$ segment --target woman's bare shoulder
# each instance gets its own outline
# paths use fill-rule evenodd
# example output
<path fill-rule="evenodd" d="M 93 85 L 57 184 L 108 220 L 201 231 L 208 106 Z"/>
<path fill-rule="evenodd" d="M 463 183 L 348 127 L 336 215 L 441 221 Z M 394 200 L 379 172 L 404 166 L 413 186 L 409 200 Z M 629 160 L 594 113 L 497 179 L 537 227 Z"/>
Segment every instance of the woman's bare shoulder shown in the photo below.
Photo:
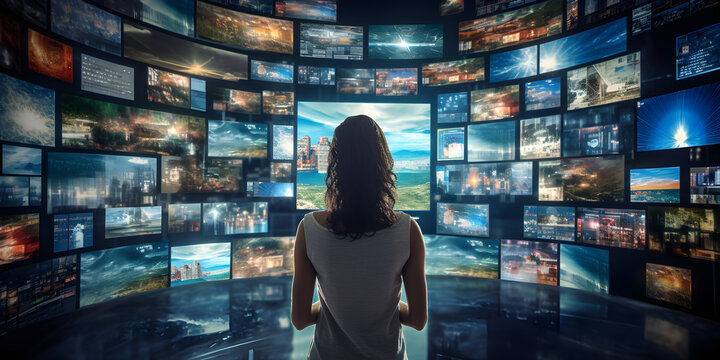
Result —
<path fill-rule="evenodd" d="M 319 224 L 327 228 L 329 224 L 328 219 L 329 211 L 327 210 L 319 210 L 312 212 L 311 215 Z"/>

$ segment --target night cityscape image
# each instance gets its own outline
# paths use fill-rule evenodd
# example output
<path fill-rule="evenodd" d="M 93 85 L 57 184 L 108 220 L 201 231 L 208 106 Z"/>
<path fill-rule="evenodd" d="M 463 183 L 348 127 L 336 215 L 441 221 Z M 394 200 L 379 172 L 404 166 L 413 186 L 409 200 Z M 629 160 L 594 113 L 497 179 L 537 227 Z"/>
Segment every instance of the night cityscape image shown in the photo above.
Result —
<path fill-rule="evenodd" d="M 1 359 L 262 360 L 540 360 L 689 360 L 720 359 L 720 0 L 0 0 L 0 349 Z"/>

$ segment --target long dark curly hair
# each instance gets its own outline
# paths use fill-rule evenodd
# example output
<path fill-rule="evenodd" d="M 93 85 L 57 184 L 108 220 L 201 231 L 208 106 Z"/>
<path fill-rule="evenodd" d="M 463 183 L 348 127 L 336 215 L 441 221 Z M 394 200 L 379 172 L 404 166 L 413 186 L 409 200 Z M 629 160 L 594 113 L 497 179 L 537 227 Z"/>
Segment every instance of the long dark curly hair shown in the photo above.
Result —
<path fill-rule="evenodd" d="M 372 235 L 376 231 L 390 226 L 398 219 L 393 210 L 397 198 L 396 187 L 396 174 L 392 171 L 394 162 L 382 130 L 373 119 L 365 115 L 348 116 L 335 130 L 328 157 L 328 167 L 325 179 L 327 187 L 325 201 L 328 211 L 328 221 L 332 231 L 337 234 L 355 240 L 365 235 Z"/>

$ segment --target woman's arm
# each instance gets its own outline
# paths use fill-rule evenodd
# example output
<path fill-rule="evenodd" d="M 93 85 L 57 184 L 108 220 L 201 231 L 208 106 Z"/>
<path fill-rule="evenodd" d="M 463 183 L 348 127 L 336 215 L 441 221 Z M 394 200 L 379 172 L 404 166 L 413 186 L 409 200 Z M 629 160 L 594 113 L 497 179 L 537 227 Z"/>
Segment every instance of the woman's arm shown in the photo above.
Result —
<path fill-rule="evenodd" d="M 320 302 L 312 303 L 315 286 L 316 272 L 307 255 L 305 235 L 303 222 L 301 221 L 298 228 L 294 248 L 294 274 L 292 292 L 291 319 L 296 329 L 301 330 L 317 322 L 317 318 L 320 308 Z"/>
<path fill-rule="evenodd" d="M 420 228 L 414 220 L 412 220 L 410 234 L 410 256 L 403 270 L 403 279 L 407 300 L 407 304 L 401 301 L 399 305 L 400 316 L 400 320 L 403 325 L 409 326 L 419 331 L 423 329 L 427 321 L 427 290 L 424 265 L 425 265 L 425 249 L 424 242 Z"/>

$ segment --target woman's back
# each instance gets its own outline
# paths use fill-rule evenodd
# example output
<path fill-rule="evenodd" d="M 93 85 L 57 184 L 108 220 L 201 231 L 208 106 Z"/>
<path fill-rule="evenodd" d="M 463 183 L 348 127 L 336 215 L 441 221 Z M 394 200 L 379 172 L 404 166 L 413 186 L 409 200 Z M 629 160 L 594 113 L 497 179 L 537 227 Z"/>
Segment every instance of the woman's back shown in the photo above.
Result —
<path fill-rule="evenodd" d="M 365 236 L 353 241 L 349 238 L 341 238 L 320 224 L 313 213 L 308 213 L 303 220 L 307 253 L 308 258 L 317 272 L 318 290 L 321 307 L 308 359 L 405 359 L 405 344 L 403 339 L 398 306 L 402 283 L 401 275 L 410 255 L 410 235 L 411 219 L 407 214 L 399 213 L 396 221 L 390 227 L 377 231 L 371 236 Z"/>

